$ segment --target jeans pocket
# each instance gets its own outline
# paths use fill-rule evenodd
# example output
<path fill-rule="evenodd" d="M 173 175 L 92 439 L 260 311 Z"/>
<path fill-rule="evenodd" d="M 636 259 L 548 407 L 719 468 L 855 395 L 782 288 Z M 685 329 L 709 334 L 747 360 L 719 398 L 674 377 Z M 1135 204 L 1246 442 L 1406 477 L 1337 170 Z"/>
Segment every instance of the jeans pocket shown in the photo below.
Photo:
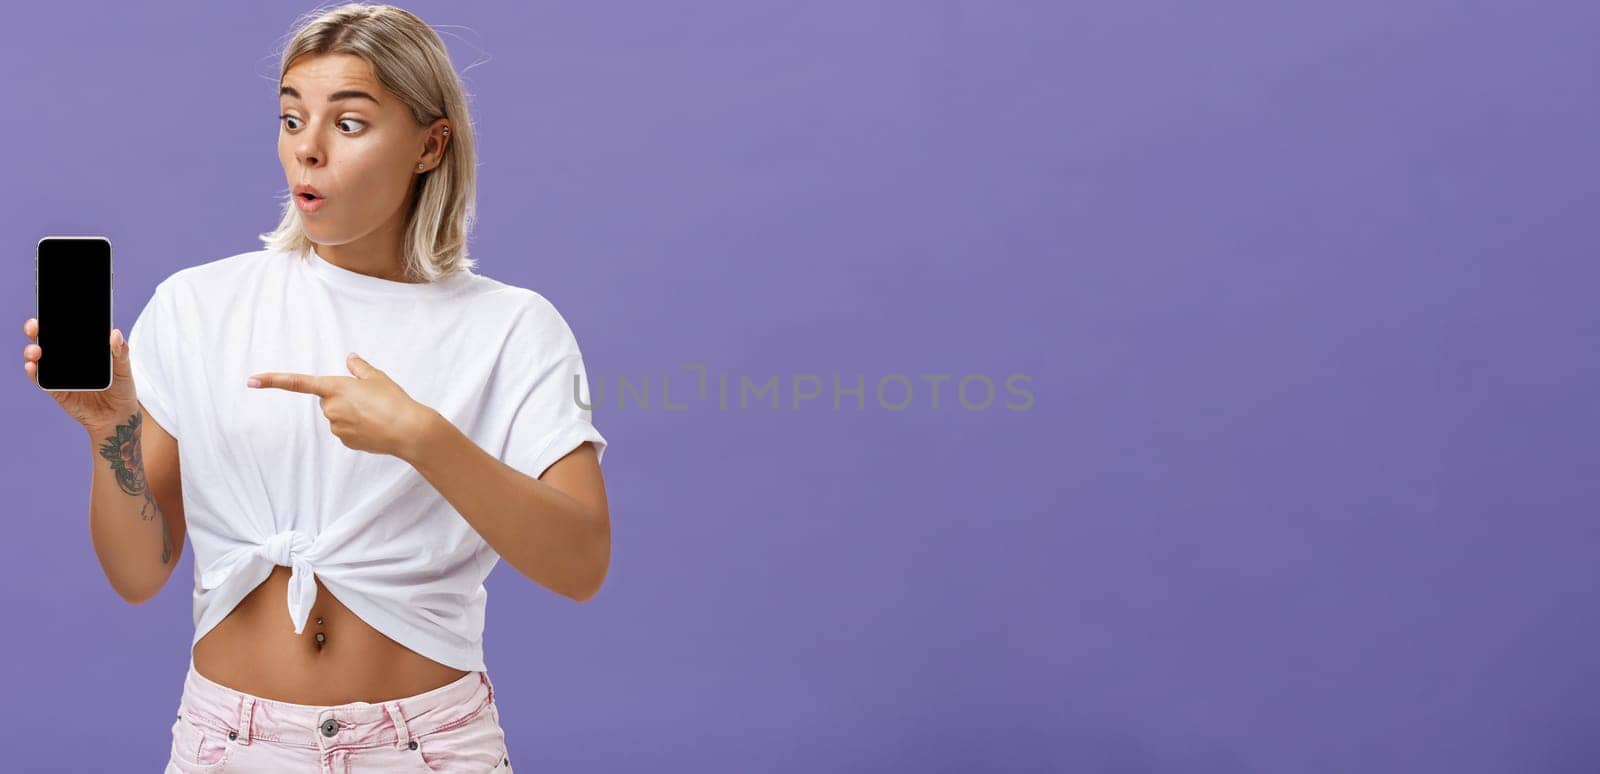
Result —
<path fill-rule="evenodd" d="M 460 725 L 416 736 L 421 760 L 429 770 L 439 772 L 470 771 L 490 771 L 507 765 L 507 755 L 504 734 L 499 725 L 497 711 L 492 703 Z"/>
<path fill-rule="evenodd" d="M 207 720 L 197 720 L 191 713 L 184 713 L 178 717 L 172 729 L 172 761 L 182 771 L 212 771 L 220 769 L 227 761 L 232 748 L 226 730 L 220 724 Z"/>
<path fill-rule="evenodd" d="M 491 701 L 490 706 L 493 716 L 496 728 L 499 735 L 499 747 L 502 759 L 500 765 L 505 770 L 506 774 L 510 774 L 511 770 L 509 758 L 509 749 L 504 728 L 500 721 L 500 717 L 497 703 Z"/>

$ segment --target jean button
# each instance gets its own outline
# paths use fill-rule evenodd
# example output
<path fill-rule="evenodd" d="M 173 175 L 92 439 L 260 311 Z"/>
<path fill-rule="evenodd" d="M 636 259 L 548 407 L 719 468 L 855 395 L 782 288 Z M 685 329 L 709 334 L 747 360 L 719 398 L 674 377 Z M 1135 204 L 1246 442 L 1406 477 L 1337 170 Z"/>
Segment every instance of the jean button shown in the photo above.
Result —
<path fill-rule="evenodd" d="M 333 718 L 329 718 L 321 724 L 321 731 L 325 737 L 332 737 L 337 733 L 338 727 L 337 721 Z"/>
<path fill-rule="evenodd" d="M 229 740 L 236 740 L 239 734 L 235 731 L 231 730 L 228 733 Z"/>

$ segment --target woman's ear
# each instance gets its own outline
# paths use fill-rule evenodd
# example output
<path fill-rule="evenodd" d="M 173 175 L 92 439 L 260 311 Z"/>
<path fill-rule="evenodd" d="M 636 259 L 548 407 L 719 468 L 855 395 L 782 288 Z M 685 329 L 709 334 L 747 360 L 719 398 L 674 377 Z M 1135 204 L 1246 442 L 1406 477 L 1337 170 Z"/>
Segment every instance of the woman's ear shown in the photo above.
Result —
<path fill-rule="evenodd" d="M 422 156 L 418 159 L 422 170 L 432 169 L 441 163 L 450 138 L 451 129 L 447 121 L 441 118 L 433 123 L 427 130 Z"/>

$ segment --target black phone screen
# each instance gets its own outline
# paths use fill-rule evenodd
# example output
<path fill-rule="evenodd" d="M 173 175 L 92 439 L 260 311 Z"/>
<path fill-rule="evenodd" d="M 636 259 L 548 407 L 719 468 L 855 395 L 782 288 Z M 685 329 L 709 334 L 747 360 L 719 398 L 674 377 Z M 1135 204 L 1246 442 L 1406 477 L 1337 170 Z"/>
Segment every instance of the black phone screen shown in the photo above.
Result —
<path fill-rule="evenodd" d="M 112 325 L 112 290 L 113 278 L 110 240 L 103 237 L 45 237 L 38 242 L 36 260 L 36 317 L 38 321 L 37 344 L 41 348 L 35 376 L 40 387 L 47 390 L 98 391 L 108 389 L 112 382 L 112 354 L 110 344 Z"/>

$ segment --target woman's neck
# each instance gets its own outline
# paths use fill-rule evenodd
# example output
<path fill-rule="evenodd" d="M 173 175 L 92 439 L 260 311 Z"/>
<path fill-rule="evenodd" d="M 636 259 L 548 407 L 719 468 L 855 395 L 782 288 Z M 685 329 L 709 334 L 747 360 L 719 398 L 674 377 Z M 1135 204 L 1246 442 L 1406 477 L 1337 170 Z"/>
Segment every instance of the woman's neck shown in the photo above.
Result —
<path fill-rule="evenodd" d="M 401 235 L 399 222 L 391 222 L 356 240 L 338 245 L 312 245 L 318 256 L 329 263 L 350 271 L 396 282 L 416 282 L 405 274 L 404 263 L 401 257 Z"/>

